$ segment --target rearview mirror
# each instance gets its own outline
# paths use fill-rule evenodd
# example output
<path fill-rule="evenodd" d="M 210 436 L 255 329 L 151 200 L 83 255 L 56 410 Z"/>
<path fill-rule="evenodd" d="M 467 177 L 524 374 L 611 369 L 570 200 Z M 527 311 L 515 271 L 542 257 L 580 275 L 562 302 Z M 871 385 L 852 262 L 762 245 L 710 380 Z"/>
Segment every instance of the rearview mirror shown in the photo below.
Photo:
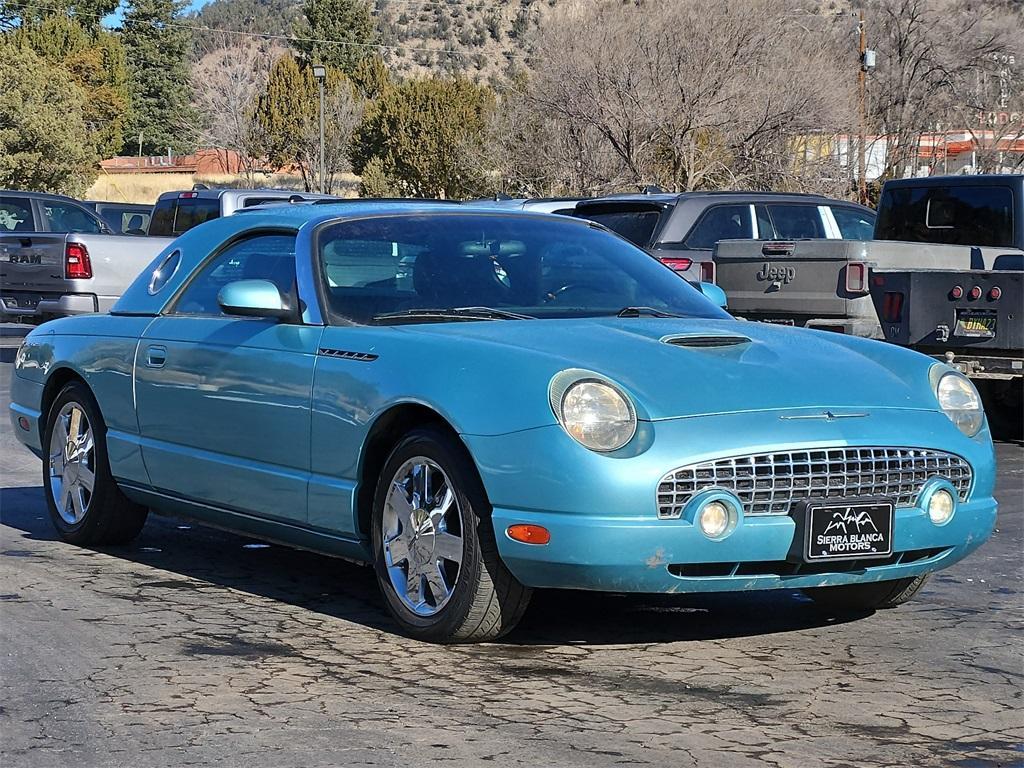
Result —
<path fill-rule="evenodd" d="M 697 287 L 707 298 L 718 306 L 723 309 L 727 309 L 727 295 L 721 287 L 712 283 L 700 282 Z"/>
<path fill-rule="evenodd" d="M 217 299 L 220 307 L 226 314 L 253 317 L 267 317 L 281 319 L 290 317 L 292 312 L 277 286 L 272 281 L 257 279 L 235 281 L 227 284 L 219 291 Z"/>

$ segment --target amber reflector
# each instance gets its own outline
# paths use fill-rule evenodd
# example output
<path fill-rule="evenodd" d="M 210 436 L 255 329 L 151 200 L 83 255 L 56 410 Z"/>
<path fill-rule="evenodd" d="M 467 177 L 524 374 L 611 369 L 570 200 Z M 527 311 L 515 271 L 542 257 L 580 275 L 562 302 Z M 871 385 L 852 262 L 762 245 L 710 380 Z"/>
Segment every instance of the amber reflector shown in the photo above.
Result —
<path fill-rule="evenodd" d="M 537 525 L 525 524 L 516 524 L 508 527 L 507 534 L 510 538 L 521 543 L 541 545 L 549 543 L 551 538 L 550 532 L 545 528 Z"/>

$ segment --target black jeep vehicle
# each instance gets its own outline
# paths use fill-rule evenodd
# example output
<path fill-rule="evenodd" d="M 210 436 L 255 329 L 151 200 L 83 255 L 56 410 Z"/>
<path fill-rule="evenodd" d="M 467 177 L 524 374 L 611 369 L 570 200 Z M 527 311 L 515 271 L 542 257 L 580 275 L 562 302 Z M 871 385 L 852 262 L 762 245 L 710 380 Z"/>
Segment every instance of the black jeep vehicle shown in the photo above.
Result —
<path fill-rule="evenodd" d="M 875 223 L 875 214 L 871 209 L 852 203 L 816 195 L 789 193 L 727 191 L 723 192 L 643 193 L 616 195 L 578 202 L 572 215 L 601 223 L 640 246 L 691 281 L 717 282 L 712 252 L 719 240 L 788 240 L 812 238 L 858 240 L 871 239 Z"/>

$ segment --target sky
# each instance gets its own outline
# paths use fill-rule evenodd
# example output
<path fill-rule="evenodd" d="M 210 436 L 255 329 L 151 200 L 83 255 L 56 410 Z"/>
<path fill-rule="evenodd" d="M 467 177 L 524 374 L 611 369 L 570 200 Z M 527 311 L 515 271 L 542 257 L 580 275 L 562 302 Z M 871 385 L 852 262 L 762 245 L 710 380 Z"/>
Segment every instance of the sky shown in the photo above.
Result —
<path fill-rule="evenodd" d="M 114 13 L 104 18 L 103 25 L 109 28 L 120 26 L 123 11 L 120 6 Z M 186 8 L 190 12 L 196 11 L 212 0 L 191 0 Z"/>

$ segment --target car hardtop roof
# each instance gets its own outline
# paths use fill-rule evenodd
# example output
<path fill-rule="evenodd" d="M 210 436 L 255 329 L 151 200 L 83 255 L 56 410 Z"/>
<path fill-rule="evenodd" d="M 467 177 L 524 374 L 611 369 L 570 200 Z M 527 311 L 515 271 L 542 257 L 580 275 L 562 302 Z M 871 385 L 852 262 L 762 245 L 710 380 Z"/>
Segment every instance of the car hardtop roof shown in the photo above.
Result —
<path fill-rule="evenodd" d="M 445 214 L 507 216 L 542 218 L 548 220 L 574 221 L 570 218 L 542 212 L 509 208 L 490 208 L 479 206 L 469 206 L 450 201 L 402 199 L 396 200 L 350 199 L 335 201 L 324 201 L 313 205 L 303 204 L 268 206 L 264 208 L 256 208 L 242 216 L 226 217 L 238 221 L 244 221 L 246 227 L 283 225 L 297 228 L 310 223 L 319 224 L 327 221 L 402 214 L 435 215 Z"/>
<path fill-rule="evenodd" d="M 166 246 L 143 273 L 147 275 L 168 256 L 176 251 L 181 254 L 181 266 L 158 294 L 148 294 L 146 279 L 139 279 L 128 288 L 115 305 L 117 313 L 144 314 L 158 312 L 167 300 L 167 294 L 174 292 L 183 280 L 208 257 L 211 248 L 241 235 L 278 232 L 300 233 L 324 224 L 376 217 L 407 215 L 437 216 L 454 214 L 469 217 L 510 217 L 561 222 L 565 226 L 580 226 L 606 230 L 603 226 L 581 219 L 534 211 L 480 208 L 451 203 L 400 201 L 373 201 L 343 202 L 339 201 L 332 204 L 270 206 L 241 215 L 217 217 L 187 230 Z"/>
<path fill-rule="evenodd" d="M 944 186 L 981 186 L 1004 185 L 1008 183 L 1017 183 L 1024 179 L 1024 174 L 979 174 L 975 175 L 953 175 L 918 177 L 892 180 L 886 181 L 884 186 L 895 188 Z"/>

